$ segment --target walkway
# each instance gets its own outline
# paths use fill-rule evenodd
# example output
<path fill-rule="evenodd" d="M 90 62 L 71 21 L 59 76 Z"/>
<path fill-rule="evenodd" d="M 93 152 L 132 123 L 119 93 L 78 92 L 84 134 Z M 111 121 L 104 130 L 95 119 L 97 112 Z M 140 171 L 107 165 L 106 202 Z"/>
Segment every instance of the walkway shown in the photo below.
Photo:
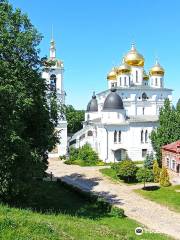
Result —
<path fill-rule="evenodd" d="M 103 167 L 83 167 L 72 165 L 67 165 L 60 161 L 54 161 L 50 161 L 48 172 L 52 172 L 54 177 L 60 178 L 67 183 L 71 184 L 83 190 L 92 192 L 101 196 L 102 196 L 115 205 L 124 209 L 127 216 L 143 224 L 147 227 L 154 232 L 157 232 L 167 234 L 177 239 L 180 239 L 180 214 L 175 212 L 171 211 L 166 207 L 150 201 L 144 198 L 133 192 L 133 189 L 137 187 L 133 186 L 128 186 L 124 184 L 114 183 L 100 173 L 99 169 Z"/>

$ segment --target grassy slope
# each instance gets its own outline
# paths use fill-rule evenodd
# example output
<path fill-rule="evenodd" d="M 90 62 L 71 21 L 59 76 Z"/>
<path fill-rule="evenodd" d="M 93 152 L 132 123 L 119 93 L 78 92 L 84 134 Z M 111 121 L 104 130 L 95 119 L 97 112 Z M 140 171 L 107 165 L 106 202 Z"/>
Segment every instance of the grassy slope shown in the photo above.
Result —
<path fill-rule="evenodd" d="M 163 187 L 153 191 L 154 190 L 150 191 L 140 190 L 136 190 L 136 192 L 147 198 L 151 200 L 167 206 L 174 210 L 178 212 L 180 212 L 180 192 L 177 192 L 174 190 L 178 190 L 180 191 L 180 186 L 172 186 L 168 187 Z"/>
<path fill-rule="evenodd" d="M 166 240 L 171 238 L 157 234 L 145 233 L 142 237 L 134 235 L 134 230 L 139 224 L 134 221 L 127 218 L 122 218 L 112 217 L 108 214 L 102 215 L 97 214 L 96 203 L 90 200 L 86 197 L 66 187 L 59 183 L 40 182 L 33 186 L 34 191 L 30 191 L 29 202 L 27 203 L 20 204 L 21 208 L 30 208 L 33 210 L 25 210 L 13 207 L 9 207 L 4 205 L 0 205 L 0 239 L 5 240 L 74 240 L 95 240 L 93 239 L 100 240 L 120 240 L 147 239 Z"/>

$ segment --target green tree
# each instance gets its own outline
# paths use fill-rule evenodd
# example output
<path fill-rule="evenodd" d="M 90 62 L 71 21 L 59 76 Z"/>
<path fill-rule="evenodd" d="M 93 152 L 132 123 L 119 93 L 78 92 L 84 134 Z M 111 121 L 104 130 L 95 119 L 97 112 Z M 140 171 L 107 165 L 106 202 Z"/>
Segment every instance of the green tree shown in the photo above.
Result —
<path fill-rule="evenodd" d="M 155 160 L 153 164 L 153 168 L 154 182 L 157 183 L 159 182 L 160 174 L 160 170 L 157 160 Z"/>
<path fill-rule="evenodd" d="M 0 74 L 0 154 L 0 197 L 5 200 L 16 199 L 16 196 L 24 196 L 26 191 L 34 177 L 43 175 L 46 169 L 48 164 L 47 160 L 48 156 L 47 152 L 52 150 L 57 140 L 56 134 L 54 130 L 57 122 L 57 109 L 53 104 L 53 100 L 50 98 L 50 104 L 47 104 L 46 92 L 47 88 L 45 80 L 41 78 L 41 72 L 42 62 L 38 55 L 39 53 L 38 46 L 42 37 L 33 26 L 27 16 L 21 13 L 20 9 L 15 9 L 5 0 L 0 0 Z"/>
<path fill-rule="evenodd" d="M 117 175 L 122 179 L 127 182 L 134 181 L 136 176 L 137 169 L 138 169 L 136 165 L 133 161 L 129 160 L 124 160 L 120 162 L 118 166 Z"/>
<path fill-rule="evenodd" d="M 167 187 L 171 185 L 170 181 L 169 180 L 169 175 L 166 167 L 163 166 L 160 174 L 160 180 L 159 181 L 161 186 L 163 187 Z"/>
<path fill-rule="evenodd" d="M 178 140 L 179 138 L 180 140 L 180 131 L 177 131 L 177 128 L 180 124 L 178 121 L 180 113 L 177 113 L 177 110 L 172 108 L 169 100 L 167 98 L 164 103 L 164 107 L 161 109 L 159 119 L 159 124 L 158 128 L 153 131 L 152 130 L 151 138 L 152 144 L 154 149 L 156 153 L 156 159 L 157 159 L 160 166 L 161 166 L 161 148 L 162 146 L 167 144 Z"/>
<path fill-rule="evenodd" d="M 149 155 L 148 153 L 147 155 L 144 162 L 144 167 L 150 169 L 154 168 L 153 167 L 153 164 L 154 156 L 152 151 Z"/>
<path fill-rule="evenodd" d="M 146 182 L 150 182 L 153 181 L 153 175 L 152 170 L 151 170 L 147 168 L 139 168 L 136 174 L 136 177 L 138 181 L 143 183 L 144 185 L 144 189 L 145 187 Z"/>
<path fill-rule="evenodd" d="M 75 110 L 73 106 L 71 105 L 66 105 L 68 106 L 64 106 L 64 110 L 68 124 L 68 134 L 72 134 L 78 131 L 83 127 L 82 123 L 84 120 L 84 116 L 85 112 L 82 110 Z"/>

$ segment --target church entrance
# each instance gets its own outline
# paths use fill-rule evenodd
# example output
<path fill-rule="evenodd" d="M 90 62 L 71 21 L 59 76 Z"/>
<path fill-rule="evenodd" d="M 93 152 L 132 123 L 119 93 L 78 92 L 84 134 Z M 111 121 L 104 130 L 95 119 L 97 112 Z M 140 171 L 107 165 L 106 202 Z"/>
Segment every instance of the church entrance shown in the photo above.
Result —
<path fill-rule="evenodd" d="M 115 151 L 114 154 L 114 160 L 117 161 L 121 161 L 126 159 L 127 157 L 127 150 L 125 149 L 119 149 Z"/>

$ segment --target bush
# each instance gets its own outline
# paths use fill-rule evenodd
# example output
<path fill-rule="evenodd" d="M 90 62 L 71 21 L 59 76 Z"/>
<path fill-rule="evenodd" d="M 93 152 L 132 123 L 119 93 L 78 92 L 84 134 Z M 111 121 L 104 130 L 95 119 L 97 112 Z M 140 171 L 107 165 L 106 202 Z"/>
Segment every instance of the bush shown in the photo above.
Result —
<path fill-rule="evenodd" d="M 83 166 L 101 165 L 104 165 L 102 161 L 99 158 L 97 153 L 93 150 L 89 144 L 85 144 L 84 146 L 78 149 L 72 148 L 71 146 L 70 150 L 69 155 L 70 153 L 69 160 L 64 163 L 68 164 L 77 164 Z"/>
<path fill-rule="evenodd" d="M 160 174 L 160 181 L 159 181 L 161 186 L 166 187 L 170 186 L 171 184 L 169 180 L 169 175 L 166 167 L 163 166 Z"/>
<path fill-rule="evenodd" d="M 120 208 L 116 207 L 112 207 L 111 210 L 110 215 L 114 217 L 124 218 L 125 217 L 124 210 Z"/>
<path fill-rule="evenodd" d="M 131 182 L 136 180 L 136 175 L 137 169 L 138 169 L 136 165 L 133 161 L 129 160 L 124 160 L 118 164 L 117 173 L 120 178 L 121 179 L 125 181 L 126 182 Z"/>
<path fill-rule="evenodd" d="M 157 160 L 155 160 L 153 164 L 153 168 L 154 182 L 157 183 L 159 182 L 160 174 L 160 170 Z"/>
<path fill-rule="evenodd" d="M 104 213 L 108 213 L 111 212 L 112 205 L 103 198 L 98 198 L 97 201 L 97 206 L 99 211 Z"/>
<path fill-rule="evenodd" d="M 144 184 L 144 189 L 145 187 L 145 183 L 148 182 L 152 182 L 154 178 L 153 179 L 153 174 L 152 170 L 151 170 L 147 168 L 139 168 L 136 174 L 136 177 L 139 182 L 143 182 Z"/>

